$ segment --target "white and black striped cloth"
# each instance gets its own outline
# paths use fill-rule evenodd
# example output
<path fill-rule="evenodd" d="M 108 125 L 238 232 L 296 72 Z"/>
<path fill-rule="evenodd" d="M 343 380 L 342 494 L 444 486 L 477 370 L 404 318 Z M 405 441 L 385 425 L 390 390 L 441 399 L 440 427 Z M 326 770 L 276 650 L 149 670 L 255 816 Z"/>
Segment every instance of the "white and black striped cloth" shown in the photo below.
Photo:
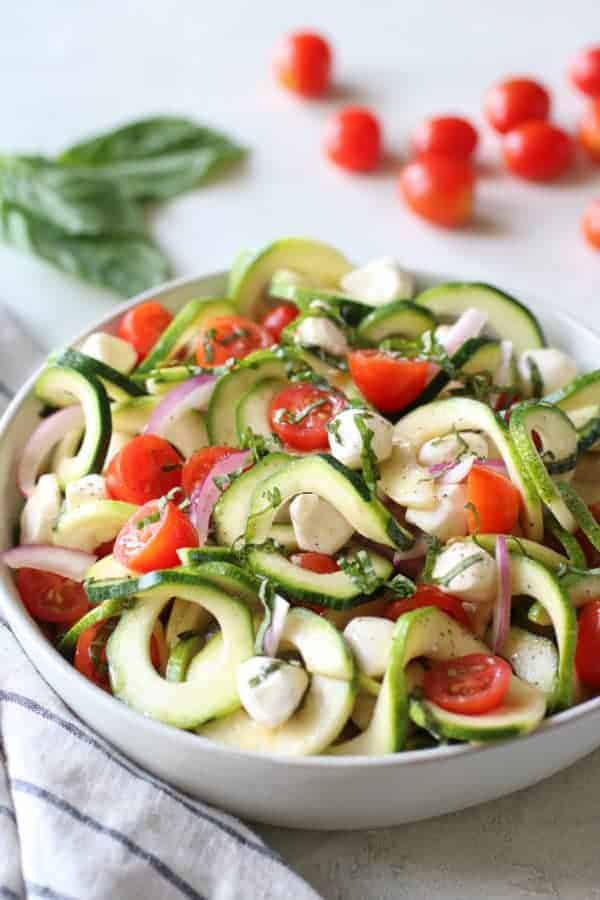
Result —
<path fill-rule="evenodd" d="M 48 898 L 52 900 L 303 900 L 320 900 L 312 888 L 286 866 L 282 859 L 241 822 L 182 793 L 137 767 L 77 719 L 37 673 L 2 617 L 0 597 L 0 899 Z M 16 389 L 43 354 L 0 306 L 0 412 Z"/>

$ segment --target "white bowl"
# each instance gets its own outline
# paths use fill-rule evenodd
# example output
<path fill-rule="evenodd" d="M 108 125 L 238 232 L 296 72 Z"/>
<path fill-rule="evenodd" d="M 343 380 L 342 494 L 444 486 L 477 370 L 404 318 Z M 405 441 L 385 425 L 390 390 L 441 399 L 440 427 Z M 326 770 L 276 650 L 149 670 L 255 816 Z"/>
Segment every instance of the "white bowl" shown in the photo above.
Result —
<path fill-rule="evenodd" d="M 14 589 L 11 574 L 3 568 L 0 577 L 0 607 L 36 668 L 80 718 L 147 770 L 191 794 L 251 820 L 283 826 L 316 829 L 352 829 L 381 827 L 404 823 L 455 811 L 527 787 L 566 767 L 600 746 L 600 696 L 553 717 L 531 736 L 486 746 L 456 746 L 380 757 L 321 757 L 295 758 L 239 752 L 141 716 L 91 684 L 50 646 L 23 608 Z M 15 482 L 15 461 L 35 423 L 38 404 L 31 395 L 34 377 L 22 388 L 0 423 L 0 496 L 4 500 L 0 521 L 0 549 L 9 546 L 21 502 Z M 596 369 L 600 355 L 600 338 L 566 315 L 540 314 L 549 339 L 577 358 L 582 369 Z M 178 281 L 142 295 L 117 309 L 114 315 L 95 323 L 91 331 L 112 328 L 125 310 L 148 298 L 157 298 L 174 311 L 193 296 L 217 296 L 223 291 L 223 274 Z"/>

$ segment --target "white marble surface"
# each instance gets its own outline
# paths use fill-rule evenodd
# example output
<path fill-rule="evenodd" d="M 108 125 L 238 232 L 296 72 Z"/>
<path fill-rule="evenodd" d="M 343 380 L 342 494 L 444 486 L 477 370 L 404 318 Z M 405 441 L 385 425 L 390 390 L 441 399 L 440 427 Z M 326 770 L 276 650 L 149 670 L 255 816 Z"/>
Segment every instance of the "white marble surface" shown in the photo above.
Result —
<path fill-rule="evenodd" d="M 484 140 L 477 223 L 461 233 L 439 232 L 412 218 L 396 199 L 395 175 L 409 132 L 424 113 L 461 111 L 479 120 L 484 87 L 506 73 L 537 73 L 555 90 L 556 119 L 572 127 L 583 105 L 565 83 L 565 63 L 579 46 L 600 38 L 598 0 L 483 3 L 478 0 L 423 0 L 417 3 L 306 0 L 300 4 L 231 0 L 209 3 L 178 0 L 29 1 L 3 4 L 0 33 L 1 149 L 50 153 L 94 130 L 152 112 L 181 112 L 228 130 L 254 150 L 248 164 L 233 177 L 169 204 L 154 216 L 154 228 L 180 275 L 223 268 L 239 248 L 290 233 L 314 235 L 336 244 L 357 260 L 394 252 L 407 266 L 467 279 L 485 279 L 521 296 L 566 309 L 595 325 L 600 301 L 600 255 L 586 248 L 579 235 L 579 217 L 586 202 L 600 192 L 600 175 L 581 165 L 564 183 L 548 187 L 525 185 L 503 175 L 497 166 L 497 143 L 488 133 Z M 380 832 L 324 835 L 262 829 L 269 838 L 330 900 L 557 897 L 572 900 L 600 897 L 600 862 L 597 851 L 600 754 L 518 797 L 443 819 Z M 0 252 L 0 294 L 46 346 L 63 341 L 116 302 L 113 296 L 85 287 L 31 259 L 2 248 Z M 299 103 L 273 86 L 268 65 L 272 45 L 283 30 L 307 24 L 329 33 L 336 49 L 337 85 L 333 98 L 312 104 Z M 338 102 L 369 102 L 382 114 L 391 158 L 383 172 L 357 179 L 330 168 L 319 151 L 323 122 Z"/>

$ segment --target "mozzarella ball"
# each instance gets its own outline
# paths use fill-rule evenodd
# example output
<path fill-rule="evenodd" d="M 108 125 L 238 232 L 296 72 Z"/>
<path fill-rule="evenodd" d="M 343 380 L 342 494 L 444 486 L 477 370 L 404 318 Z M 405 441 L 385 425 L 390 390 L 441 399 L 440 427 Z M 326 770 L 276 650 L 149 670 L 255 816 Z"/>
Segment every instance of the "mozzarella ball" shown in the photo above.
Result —
<path fill-rule="evenodd" d="M 418 460 L 421 465 L 427 467 L 443 464 L 452 464 L 460 457 L 467 453 L 481 459 L 488 458 L 488 443 L 485 437 L 478 433 L 470 431 L 462 431 L 458 433 L 453 432 L 442 437 L 430 440 L 423 444 L 418 453 Z"/>
<path fill-rule="evenodd" d="M 362 467 L 363 439 L 356 420 L 360 418 L 372 433 L 371 448 L 378 462 L 386 460 L 392 454 L 392 444 L 393 426 L 382 416 L 374 412 L 349 408 L 344 410 L 334 417 L 328 427 L 329 435 L 329 445 L 333 456 L 339 461 L 350 468 L 357 469 Z"/>
<path fill-rule="evenodd" d="M 532 369 L 529 363 L 530 359 L 537 367 L 542 380 L 542 392 L 544 396 L 560 389 L 573 380 L 577 373 L 577 367 L 575 361 L 569 356 L 556 348 L 548 347 L 528 350 L 521 354 L 518 361 L 518 369 L 523 387 L 528 396 L 533 396 L 534 388 L 532 381 Z"/>
<path fill-rule="evenodd" d="M 317 347 L 333 356 L 345 356 L 349 348 L 346 336 L 341 328 L 330 319 L 325 316 L 309 316 L 299 323 L 294 333 L 294 342 L 302 346 Z"/>
<path fill-rule="evenodd" d="M 303 667 L 270 657 L 253 656 L 238 666 L 237 673 L 237 685 L 242 705 L 252 719 L 268 728 L 277 728 L 291 717 L 300 703 L 309 684 L 309 676 Z"/>
<path fill-rule="evenodd" d="M 402 269 L 397 261 L 390 256 L 374 260 L 359 268 L 353 270 L 343 276 L 340 282 L 342 289 L 352 298 L 373 306 L 383 305 L 392 301 L 409 299 L 414 296 L 415 288 L 415 279 L 410 273 Z"/>
<path fill-rule="evenodd" d="M 495 599 L 497 587 L 497 565 L 494 557 L 471 541 L 459 541 L 452 543 L 437 556 L 432 573 L 433 579 L 441 579 L 466 560 L 477 557 L 477 561 L 454 576 L 444 587 L 448 592 L 460 596 L 463 600 L 476 605 L 484 604 Z"/>
<path fill-rule="evenodd" d="M 346 544 L 354 532 L 353 528 L 347 521 L 332 505 L 315 494 L 308 493 L 296 496 L 292 501 L 289 507 L 289 514 L 298 546 L 301 550 L 318 552 L 330 555 L 334 554 Z"/>

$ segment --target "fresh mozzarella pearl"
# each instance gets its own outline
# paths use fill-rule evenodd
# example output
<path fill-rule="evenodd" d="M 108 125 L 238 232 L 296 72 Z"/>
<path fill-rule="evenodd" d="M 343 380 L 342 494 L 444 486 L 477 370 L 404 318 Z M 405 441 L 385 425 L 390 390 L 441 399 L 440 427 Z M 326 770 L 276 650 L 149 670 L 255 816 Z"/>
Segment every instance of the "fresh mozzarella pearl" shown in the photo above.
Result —
<path fill-rule="evenodd" d="M 20 542 L 24 544 L 49 544 L 53 542 L 53 527 L 59 515 L 61 506 L 61 492 L 57 477 L 53 474 L 44 474 L 40 478 L 22 510 L 20 524 Z"/>
<path fill-rule="evenodd" d="M 131 435 L 124 432 L 116 431 L 113 430 L 105 459 L 103 472 L 106 472 L 114 456 L 127 444 L 131 441 L 132 437 Z"/>
<path fill-rule="evenodd" d="M 479 458 L 488 458 L 488 444 L 485 437 L 475 432 L 462 431 L 458 433 L 451 433 L 439 438 L 432 439 L 423 444 L 418 453 L 418 460 L 421 465 L 427 467 L 454 462 L 460 457 L 467 453 Z"/>
<path fill-rule="evenodd" d="M 301 346 L 317 347 L 334 356 L 343 356 L 347 353 L 349 348 L 345 334 L 335 323 L 325 316 L 309 316 L 297 325 L 294 335 L 294 341 Z"/>
<path fill-rule="evenodd" d="M 518 359 L 518 370 L 524 389 L 530 397 L 533 392 L 531 370 L 528 360 L 532 360 L 537 365 L 543 384 L 543 394 L 547 395 L 563 387 L 574 379 L 577 373 L 576 362 L 566 354 L 555 348 L 550 347 L 526 350 Z"/>
<path fill-rule="evenodd" d="M 373 306 L 379 306 L 395 300 L 405 300 L 413 297 L 415 290 L 415 281 L 413 275 L 401 268 L 397 261 L 391 257 L 385 257 L 372 261 L 361 267 L 351 271 L 342 277 L 340 283 L 343 290 L 352 298 Z"/>
<path fill-rule="evenodd" d="M 346 544 L 354 532 L 353 528 L 341 514 L 330 504 L 315 494 L 307 493 L 296 496 L 292 501 L 289 507 L 289 514 L 298 546 L 301 550 L 318 552 L 330 555 L 334 554 Z"/>
<path fill-rule="evenodd" d="M 110 334 L 102 332 L 96 332 L 89 336 L 81 346 L 81 352 L 111 367 L 124 374 L 131 372 L 137 363 L 137 353 L 130 343 Z"/>
<path fill-rule="evenodd" d="M 309 683 L 307 672 L 302 667 L 269 657 L 253 656 L 238 666 L 237 673 L 237 685 L 242 705 L 252 719 L 269 728 L 277 728 L 290 718 L 300 703 Z"/>
<path fill-rule="evenodd" d="M 444 542 L 453 537 L 465 536 L 468 530 L 465 506 L 467 502 L 467 490 L 465 484 L 452 484 L 448 485 L 440 485 L 437 490 L 437 504 L 432 510 L 408 508 L 406 512 L 406 522 L 416 526 L 426 533 L 436 536 L 440 540 Z"/>
<path fill-rule="evenodd" d="M 393 426 L 383 417 L 377 413 L 366 410 L 350 409 L 344 410 L 334 417 L 329 426 L 329 443 L 332 454 L 339 461 L 350 468 L 357 469 L 362 466 L 363 439 L 357 424 L 357 418 L 362 419 L 367 427 L 372 433 L 371 448 L 378 462 L 386 460 L 392 454 L 392 444 Z"/>
<path fill-rule="evenodd" d="M 365 675 L 371 678 L 378 678 L 383 676 L 387 667 L 388 659 L 395 625 L 392 621 L 378 617 L 366 616 L 352 619 L 345 628 L 343 634 L 353 653 L 359 668 Z"/>
<path fill-rule="evenodd" d="M 448 592 L 459 595 L 462 599 L 477 605 L 493 601 L 496 595 L 497 581 L 497 567 L 495 559 L 487 552 L 471 542 L 459 541 L 452 543 L 437 556 L 432 574 L 435 579 L 443 578 L 454 568 L 466 560 L 476 556 L 480 559 L 453 577 L 449 583 L 443 586 Z"/>
<path fill-rule="evenodd" d="M 65 504 L 68 511 L 72 510 L 87 503 L 107 499 L 108 495 L 105 479 L 100 475 L 91 474 L 83 477 L 67 485 L 65 491 Z"/>

